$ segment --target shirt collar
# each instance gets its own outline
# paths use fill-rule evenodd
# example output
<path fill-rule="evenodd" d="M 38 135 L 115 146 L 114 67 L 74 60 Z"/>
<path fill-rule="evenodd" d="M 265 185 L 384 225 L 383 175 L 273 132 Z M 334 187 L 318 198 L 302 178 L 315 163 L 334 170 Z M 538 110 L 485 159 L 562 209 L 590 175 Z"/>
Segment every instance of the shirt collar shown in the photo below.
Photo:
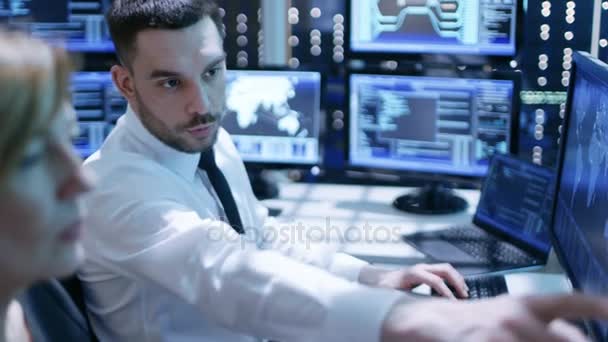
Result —
<path fill-rule="evenodd" d="M 152 134 L 148 130 L 143 124 L 138 116 L 129 105 L 125 114 L 121 119 L 128 130 L 133 134 L 136 139 L 142 146 L 142 153 L 148 156 L 162 165 L 190 181 L 193 181 L 198 167 L 198 162 L 200 157 L 200 153 L 187 153 L 179 151 L 167 145 Z"/>

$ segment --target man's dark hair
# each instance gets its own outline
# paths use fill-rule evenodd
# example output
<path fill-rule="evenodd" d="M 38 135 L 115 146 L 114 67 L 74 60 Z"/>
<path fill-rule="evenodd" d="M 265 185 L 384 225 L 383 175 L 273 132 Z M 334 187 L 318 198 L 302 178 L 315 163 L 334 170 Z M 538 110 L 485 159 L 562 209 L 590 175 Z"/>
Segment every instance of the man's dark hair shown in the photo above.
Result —
<path fill-rule="evenodd" d="M 135 41 L 138 33 L 147 29 L 165 29 L 176 30 L 186 28 L 195 24 L 205 17 L 210 17 L 216 25 L 223 38 L 224 28 L 219 8 L 215 0 L 113 0 L 111 6 L 106 14 L 106 18 L 111 36 L 115 46 L 117 55 L 123 65 L 130 68 L 130 64 L 135 54 Z"/>

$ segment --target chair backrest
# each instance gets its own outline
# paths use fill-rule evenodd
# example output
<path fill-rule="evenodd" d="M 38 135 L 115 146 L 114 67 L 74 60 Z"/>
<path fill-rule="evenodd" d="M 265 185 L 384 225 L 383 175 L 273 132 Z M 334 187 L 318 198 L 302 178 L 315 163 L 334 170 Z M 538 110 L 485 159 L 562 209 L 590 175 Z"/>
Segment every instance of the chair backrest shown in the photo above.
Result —
<path fill-rule="evenodd" d="M 35 342 L 68 341 L 89 341 L 94 342 L 98 341 L 91 329 L 87 318 L 81 289 L 77 278 L 65 279 L 66 287 L 58 280 L 51 280 L 34 285 L 17 298 L 22 306 L 25 314 L 25 318 Z"/>

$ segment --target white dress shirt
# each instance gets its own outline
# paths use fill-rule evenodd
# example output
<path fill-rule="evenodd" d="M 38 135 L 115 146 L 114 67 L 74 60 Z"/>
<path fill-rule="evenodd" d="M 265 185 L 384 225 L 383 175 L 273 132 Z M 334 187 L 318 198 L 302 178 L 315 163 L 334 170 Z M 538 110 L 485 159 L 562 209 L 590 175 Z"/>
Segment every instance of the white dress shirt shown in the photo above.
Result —
<path fill-rule="evenodd" d="M 103 341 L 253 341 L 262 337 L 284 341 L 378 341 L 382 322 L 388 311 L 402 295 L 396 291 L 368 288 L 355 282 L 364 263 L 350 256 L 321 249 L 312 251 L 279 240 L 269 241 L 258 238 L 271 224 L 266 210 L 254 197 L 243 163 L 227 132 L 221 128 L 214 148 L 217 163 L 230 185 L 246 234 L 240 237 L 222 218 L 223 211 L 204 171 L 197 168 L 199 154 L 183 153 L 167 146 L 147 131 L 133 111 L 129 109 L 100 149 L 85 162 L 85 168 L 94 172 L 98 179 L 97 187 L 86 199 L 88 219 L 84 241 L 88 259 L 79 273 L 84 289 L 87 307 L 96 334 Z"/>

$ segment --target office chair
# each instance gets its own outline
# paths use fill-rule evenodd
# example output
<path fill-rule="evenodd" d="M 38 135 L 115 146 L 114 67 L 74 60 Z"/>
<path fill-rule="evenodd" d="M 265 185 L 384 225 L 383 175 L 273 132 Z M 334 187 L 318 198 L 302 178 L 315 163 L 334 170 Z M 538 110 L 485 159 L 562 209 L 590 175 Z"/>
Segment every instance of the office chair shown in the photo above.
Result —
<path fill-rule="evenodd" d="M 79 341 L 99 342 L 92 330 L 87 317 L 79 281 L 73 276 L 61 282 L 55 279 L 36 284 L 17 297 L 24 310 L 26 321 L 34 341 L 40 342 L 67 341 Z"/>

